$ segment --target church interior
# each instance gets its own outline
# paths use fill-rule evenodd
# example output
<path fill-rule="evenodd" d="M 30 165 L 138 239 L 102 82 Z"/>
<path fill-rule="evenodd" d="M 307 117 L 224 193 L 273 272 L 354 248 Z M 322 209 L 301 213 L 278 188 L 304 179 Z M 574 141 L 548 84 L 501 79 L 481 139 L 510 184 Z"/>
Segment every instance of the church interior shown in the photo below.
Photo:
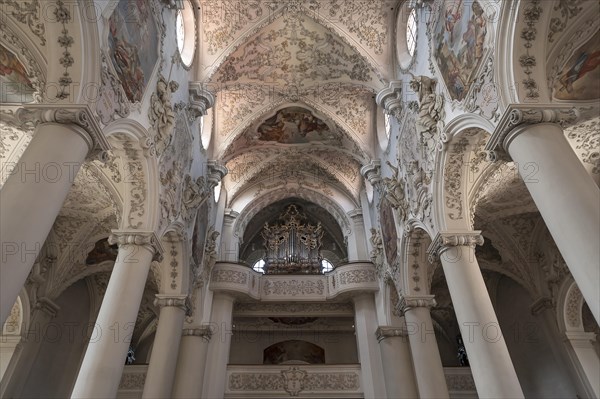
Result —
<path fill-rule="evenodd" d="M 0 326 L 0 398 L 182 398 L 490 398 L 600 398 L 600 2 L 587 0 L 0 0 Z"/>

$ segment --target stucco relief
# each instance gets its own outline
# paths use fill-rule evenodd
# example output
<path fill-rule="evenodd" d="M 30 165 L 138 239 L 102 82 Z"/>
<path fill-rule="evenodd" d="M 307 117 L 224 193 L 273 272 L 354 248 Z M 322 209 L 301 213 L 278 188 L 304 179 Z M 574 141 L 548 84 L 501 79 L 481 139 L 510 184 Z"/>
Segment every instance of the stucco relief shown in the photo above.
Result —
<path fill-rule="evenodd" d="M 325 292 L 325 285 L 323 280 L 297 280 L 292 279 L 288 280 L 264 280 L 263 291 L 264 295 L 283 295 L 295 297 L 295 296 L 312 295 L 323 295 Z"/>
<path fill-rule="evenodd" d="M 43 15 L 40 0 L 21 1 L 13 0 L 0 0 L 0 4 L 4 5 L 3 10 L 6 13 L 22 24 L 27 26 L 30 31 L 37 37 L 41 46 L 45 46 L 46 42 L 44 21 L 40 18 Z"/>
<path fill-rule="evenodd" d="M 568 327 L 575 328 L 582 328 L 581 308 L 584 300 L 581 292 L 578 286 L 574 285 L 569 291 L 567 298 L 566 297 L 565 310 L 566 318 L 568 323 Z"/>
<path fill-rule="evenodd" d="M 211 276 L 211 281 L 218 283 L 229 283 L 242 285 L 246 285 L 248 281 L 248 274 L 239 271 L 229 270 L 224 270 L 220 269 L 218 270 L 213 270 Z"/>
<path fill-rule="evenodd" d="M 339 283 L 340 285 L 353 284 L 358 284 L 368 282 L 373 282 L 377 281 L 377 277 L 374 270 L 351 270 L 342 272 L 338 275 Z"/>
<path fill-rule="evenodd" d="M 595 175 L 595 179 L 598 180 L 600 173 L 600 134 L 598 134 L 600 127 L 600 116 L 593 119 L 572 127 L 565 129 L 565 133 L 571 145 L 592 175 Z"/>

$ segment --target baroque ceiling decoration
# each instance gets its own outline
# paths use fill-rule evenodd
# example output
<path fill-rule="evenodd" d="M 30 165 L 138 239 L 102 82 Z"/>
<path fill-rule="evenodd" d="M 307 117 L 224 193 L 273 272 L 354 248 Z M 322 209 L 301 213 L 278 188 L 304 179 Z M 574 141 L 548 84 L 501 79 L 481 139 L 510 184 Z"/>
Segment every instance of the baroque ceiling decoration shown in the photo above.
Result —
<path fill-rule="evenodd" d="M 398 2 L 393 0 L 374 3 L 367 0 L 346 1 L 338 0 L 321 0 L 274 2 L 257 0 L 249 3 L 229 1 L 215 2 L 203 1 L 200 8 L 202 15 L 202 33 L 204 45 L 201 50 L 202 58 L 211 72 L 219 68 L 221 64 L 229 55 L 229 51 L 236 49 L 265 26 L 281 20 L 289 24 L 295 24 L 309 20 L 326 28 L 329 33 L 335 35 L 348 46 L 361 55 L 364 59 L 368 59 L 371 67 L 379 67 L 387 65 L 390 56 L 391 46 L 389 27 L 394 14 L 394 7 Z"/>
<path fill-rule="evenodd" d="M 284 18 L 275 22 L 252 37 L 241 47 L 231 54 L 210 79 L 211 83 L 226 84 L 230 82 L 268 84 L 275 86 L 290 86 L 298 88 L 309 87 L 315 84 L 339 81 L 355 81 L 374 88 L 381 86 L 381 82 L 368 63 L 362 56 L 332 33 L 326 31 L 322 26 L 308 18 L 300 17 L 298 18 Z"/>

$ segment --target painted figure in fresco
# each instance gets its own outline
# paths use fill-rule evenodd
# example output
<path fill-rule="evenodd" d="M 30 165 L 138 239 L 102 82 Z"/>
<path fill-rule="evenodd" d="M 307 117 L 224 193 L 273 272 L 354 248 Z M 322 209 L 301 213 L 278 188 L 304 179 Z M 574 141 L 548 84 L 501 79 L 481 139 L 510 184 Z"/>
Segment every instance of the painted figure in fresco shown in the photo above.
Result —
<path fill-rule="evenodd" d="M 578 80 L 582 78 L 588 73 L 596 69 L 600 64 L 600 51 L 596 51 L 592 53 L 584 51 L 579 56 L 574 65 L 558 79 L 562 85 L 561 90 L 565 90 L 568 92 L 573 92 L 573 84 Z"/>

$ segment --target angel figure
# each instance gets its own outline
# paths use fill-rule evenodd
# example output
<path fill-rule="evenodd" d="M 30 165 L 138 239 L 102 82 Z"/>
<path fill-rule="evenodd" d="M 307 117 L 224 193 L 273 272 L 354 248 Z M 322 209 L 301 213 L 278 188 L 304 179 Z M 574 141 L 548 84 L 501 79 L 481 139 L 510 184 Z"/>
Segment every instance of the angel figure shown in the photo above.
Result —
<path fill-rule="evenodd" d="M 442 120 L 444 116 L 443 111 L 443 96 L 436 94 L 435 91 L 437 84 L 437 80 L 426 76 L 413 76 L 413 78 L 410 82 L 411 89 L 418 93 L 419 103 L 419 117 L 418 124 L 420 128 L 421 134 L 428 133 L 432 136 L 436 133 L 436 129 L 438 122 Z"/>
<path fill-rule="evenodd" d="M 179 85 L 176 81 L 167 82 L 164 77 L 160 76 L 157 83 L 156 92 L 152 94 L 149 116 L 151 124 L 156 130 L 155 140 L 157 153 L 161 154 L 170 143 L 175 121 L 175 114 L 171 102 L 171 94 L 177 90 Z"/>
<path fill-rule="evenodd" d="M 402 219 L 407 207 L 406 200 L 404 189 L 404 180 L 399 176 L 399 172 L 398 168 L 394 166 L 388 161 L 387 162 L 388 166 L 392 169 L 393 173 L 392 178 L 384 177 L 382 180 L 384 184 L 384 188 L 385 196 L 388 200 L 393 208 L 402 212 L 401 217 Z"/>
<path fill-rule="evenodd" d="M 190 175 L 186 175 L 184 179 L 184 187 L 182 195 L 182 213 L 185 220 L 189 220 L 193 214 L 193 211 L 199 207 L 208 197 L 208 191 L 203 176 L 199 177 L 195 182 Z"/>
<path fill-rule="evenodd" d="M 372 245 L 372 249 L 370 253 L 370 258 L 372 262 L 376 267 L 376 270 L 380 271 L 382 267 L 383 263 L 383 241 L 381 235 L 375 228 L 370 228 L 371 234 L 370 241 Z"/>

